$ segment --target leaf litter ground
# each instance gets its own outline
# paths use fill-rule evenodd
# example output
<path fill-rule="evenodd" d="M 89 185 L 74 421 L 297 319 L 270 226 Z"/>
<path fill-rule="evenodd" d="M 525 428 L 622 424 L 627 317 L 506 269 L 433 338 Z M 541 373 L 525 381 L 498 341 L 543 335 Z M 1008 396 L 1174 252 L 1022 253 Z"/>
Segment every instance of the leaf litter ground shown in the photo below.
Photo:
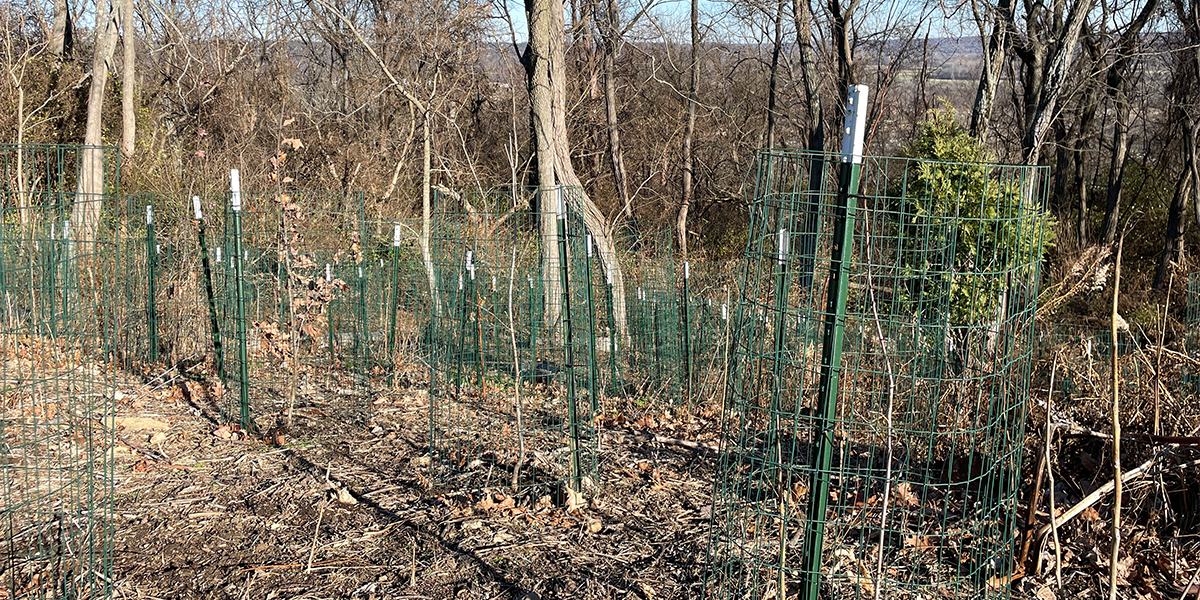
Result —
<path fill-rule="evenodd" d="M 223 424 L 204 384 L 182 377 L 159 377 L 146 384 L 131 380 L 120 386 L 116 432 L 114 577 L 118 598 L 698 598 L 706 543 L 718 417 L 712 412 L 673 418 L 640 414 L 635 422 L 609 418 L 601 435 L 602 487 L 584 506 L 551 497 L 506 497 L 506 490 L 438 492 L 429 488 L 428 397 L 420 382 L 383 392 L 374 401 L 371 421 L 347 419 L 310 387 L 310 398 L 298 398 L 293 425 L 249 437 Z"/>

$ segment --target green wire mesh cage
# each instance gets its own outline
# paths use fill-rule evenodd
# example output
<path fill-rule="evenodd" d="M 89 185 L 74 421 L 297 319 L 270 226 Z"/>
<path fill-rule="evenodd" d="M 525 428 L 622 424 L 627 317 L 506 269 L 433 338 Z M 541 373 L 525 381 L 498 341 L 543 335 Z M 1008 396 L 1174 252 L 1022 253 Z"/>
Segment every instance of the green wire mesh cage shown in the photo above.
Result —
<path fill-rule="evenodd" d="M 744 256 L 723 448 L 718 465 L 706 595 L 715 598 L 1000 598 L 1008 595 L 1025 414 L 1034 341 L 1033 319 L 1046 218 L 1043 169 L 868 157 L 863 164 L 843 163 L 840 156 L 766 150 L 758 156 L 749 241 Z"/>
<path fill-rule="evenodd" d="M 6 171 L 0 226 L 0 540 L 4 549 L 0 563 L 0 596 L 12 599 L 111 598 L 112 430 L 114 375 L 109 361 L 117 303 L 110 291 L 118 259 L 111 229 L 101 217 L 105 202 L 116 192 L 118 166 L 115 149 L 59 146 L 1 146 L 0 152 Z"/>
<path fill-rule="evenodd" d="M 579 491 L 596 481 L 596 440 L 592 421 L 600 406 L 600 367 L 603 363 L 596 347 L 596 260 L 581 218 L 572 210 L 574 189 L 556 188 L 548 192 L 493 190 L 440 193 L 433 221 L 430 264 L 433 270 L 429 326 L 424 344 L 430 367 L 430 428 L 435 480 L 444 488 L 513 488 L 543 492 L 558 487 Z"/>
<path fill-rule="evenodd" d="M 240 191 L 207 204 L 214 209 L 207 227 L 215 230 L 214 239 L 206 241 L 211 260 L 217 334 L 221 337 L 220 375 L 226 386 L 221 408 L 229 420 L 249 430 L 263 429 L 283 419 L 316 412 L 361 421 L 369 419 L 372 378 L 382 379 L 384 358 L 372 352 L 372 340 L 382 339 L 382 331 L 370 328 L 367 309 L 369 264 L 362 245 L 365 222 L 362 193 L 335 191 Z"/>

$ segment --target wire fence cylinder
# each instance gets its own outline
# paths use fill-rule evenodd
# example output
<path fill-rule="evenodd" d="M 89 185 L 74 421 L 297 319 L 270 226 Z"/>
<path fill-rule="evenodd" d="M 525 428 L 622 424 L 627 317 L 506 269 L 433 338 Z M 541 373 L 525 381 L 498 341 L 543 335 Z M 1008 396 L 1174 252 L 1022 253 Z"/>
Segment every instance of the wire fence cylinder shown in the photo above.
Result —
<path fill-rule="evenodd" d="M 857 191 L 838 156 L 768 150 L 760 154 L 730 360 L 730 397 L 715 494 L 707 596 L 716 598 L 917 597 L 1006 598 L 1011 568 L 1026 403 L 1035 342 L 1033 320 L 1046 219 L 1044 169 L 867 157 L 862 164 Z"/>

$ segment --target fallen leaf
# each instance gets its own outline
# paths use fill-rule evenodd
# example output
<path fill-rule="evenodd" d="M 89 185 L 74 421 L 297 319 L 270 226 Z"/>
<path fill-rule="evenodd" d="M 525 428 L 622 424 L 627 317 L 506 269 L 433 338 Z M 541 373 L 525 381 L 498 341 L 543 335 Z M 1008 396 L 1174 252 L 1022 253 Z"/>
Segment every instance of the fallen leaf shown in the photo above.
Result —
<path fill-rule="evenodd" d="M 600 532 L 603 526 L 600 520 L 594 518 L 590 518 L 587 522 L 587 529 L 589 533 L 594 534 Z"/>
<path fill-rule="evenodd" d="M 566 491 L 567 496 L 566 507 L 567 512 L 577 512 L 582 510 L 587 504 L 587 503 L 581 492 L 578 492 L 568 487 Z"/>
<path fill-rule="evenodd" d="M 1083 511 L 1079 515 L 1079 519 L 1083 521 L 1093 522 L 1099 520 L 1100 518 L 1098 511 L 1093 507 L 1089 507 Z"/>
<path fill-rule="evenodd" d="M 149 443 L 154 444 L 160 444 L 164 443 L 167 439 L 167 433 L 159 431 L 155 433 L 149 437 Z"/>
<path fill-rule="evenodd" d="M 222 426 L 213 431 L 213 435 L 218 438 L 224 440 L 230 440 L 233 435 L 231 430 L 226 426 Z"/>
<path fill-rule="evenodd" d="M 347 505 L 354 505 L 358 504 L 357 499 L 345 488 L 339 488 L 336 495 L 336 498 L 339 503 Z"/>
<path fill-rule="evenodd" d="M 1034 596 L 1038 600 L 1058 600 L 1050 585 L 1045 585 L 1038 589 Z"/>

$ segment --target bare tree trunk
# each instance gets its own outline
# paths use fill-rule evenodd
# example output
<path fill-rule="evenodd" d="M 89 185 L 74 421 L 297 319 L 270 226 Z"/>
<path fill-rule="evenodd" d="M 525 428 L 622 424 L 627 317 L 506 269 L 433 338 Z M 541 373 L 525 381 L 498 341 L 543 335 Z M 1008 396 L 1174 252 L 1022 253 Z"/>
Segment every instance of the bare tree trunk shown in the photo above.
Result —
<path fill-rule="evenodd" d="M 992 26 L 987 48 L 983 55 L 983 64 L 970 123 L 970 133 L 981 143 L 986 142 L 989 126 L 999 82 L 1004 66 L 1009 46 L 1010 25 L 1014 8 L 1013 0 L 1000 0 L 995 7 L 996 14 L 992 16 Z M 972 7 L 981 38 L 987 35 L 986 28 L 986 17 L 973 2 Z"/>
<path fill-rule="evenodd" d="M 831 18 L 830 26 L 835 55 L 837 63 L 837 87 L 839 100 L 835 106 L 834 123 L 841 123 L 845 116 L 844 93 L 853 85 L 858 84 L 858 77 L 853 55 L 852 40 L 852 33 L 850 29 L 851 20 L 861 0 L 851 0 L 844 7 L 840 0 L 828 0 L 827 7 Z"/>
<path fill-rule="evenodd" d="M 768 102 L 766 120 L 766 148 L 772 148 L 776 147 L 776 114 L 779 61 L 782 47 L 782 27 L 784 4 L 783 0 L 777 3 L 774 21 L 774 37 L 768 87 Z"/>
<path fill-rule="evenodd" d="M 1105 216 L 1102 228 L 1104 243 L 1109 244 L 1114 242 L 1117 231 L 1125 165 L 1127 160 L 1129 145 L 1129 131 L 1130 103 L 1124 91 L 1117 91 L 1115 96 L 1116 112 L 1113 135 L 1113 144 L 1106 196 Z"/>
<path fill-rule="evenodd" d="M 1156 291 L 1160 290 L 1165 282 L 1170 271 L 1172 261 L 1176 260 L 1182 248 L 1182 243 L 1187 221 L 1183 214 L 1186 200 L 1192 193 L 1191 188 L 1192 178 L 1190 164 L 1182 171 L 1170 204 L 1165 238 L 1162 252 L 1153 281 L 1152 289 Z"/>
<path fill-rule="evenodd" d="M 53 23 L 49 43 L 49 52 L 61 60 L 65 60 L 71 57 L 73 46 L 73 25 L 70 13 L 70 3 L 66 0 L 53 0 Z"/>
<path fill-rule="evenodd" d="M 691 27 L 690 44 L 690 78 L 688 95 L 686 100 L 685 127 L 682 145 L 682 164 L 681 201 L 676 223 L 680 254 L 683 260 L 688 260 L 687 226 L 688 214 L 693 197 L 694 169 L 694 159 L 693 146 L 696 117 L 696 107 L 698 100 L 699 70 L 699 47 L 698 0 L 690 0 L 690 23 Z"/>
<path fill-rule="evenodd" d="M 1157 9 L 1158 0 L 1147 0 L 1141 10 L 1121 35 L 1117 43 L 1118 55 L 1108 69 L 1106 81 L 1117 108 L 1113 137 L 1113 146 L 1106 199 L 1106 210 L 1103 231 L 1105 243 L 1114 243 L 1118 224 L 1124 172 L 1129 150 L 1129 121 L 1131 113 L 1129 73 L 1136 61 L 1136 51 L 1141 42 L 1142 31 Z"/>
<path fill-rule="evenodd" d="M 1089 198 L 1090 190 L 1088 182 L 1085 178 L 1085 164 L 1086 150 L 1091 138 L 1099 103 L 1098 94 L 1098 84 L 1088 83 L 1080 103 L 1077 130 L 1073 146 L 1074 181 L 1079 195 L 1078 204 L 1077 234 L 1081 248 L 1087 246 L 1089 237 L 1088 226 Z M 1100 50 L 1090 33 L 1084 37 L 1083 44 L 1094 65 L 1099 60 Z"/>
<path fill-rule="evenodd" d="M 542 213 L 540 228 L 542 238 L 543 278 L 547 303 L 546 319 L 552 324 L 557 318 L 562 291 L 557 275 L 559 256 L 556 242 L 557 230 L 553 191 L 558 184 L 572 189 L 572 193 L 563 195 L 570 208 L 581 214 L 586 228 L 591 233 L 606 272 L 611 275 L 613 286 L 613 311 L 621 338 L 627 338 L 624 283 L 611 230 L 604 216 L 588 197 L 572 166 L 566 122 L 567 109 L 563 9 L 562 0 L 526 0 L 530 58 L 530 103 L 536 141 L 539 186 L 542 190 L 538 205 Z"/>
<path fill-rule="evenodd" d="M 801 77 L 804 88 L 809 119 L 807 141 L 807 150 L 818 152 L 824 150 L 824 113 L 819 90 L 818 77 L 812 31 L 813 15 L 809 0 L 793 0 L 793 15 L 800 55 Z"/>
<path fill-rule="evenodd" d="M 1068 78 L 1071 74 L 1071 68 L 1080 36 L 1095 0 L 1076 0 L 1071 6 L 1058 36 L 1053 42 L 1053 50 L 1046 60 L 1045 76 L 1037 76 L 1038 85 L 1026 92 L 1036 96 L 1036 102 L 1027 105 L 1027 124 L 1022 143 L 1025 165 L 1038 165 L 1040 158 L 1041 148 L 1056 114 L 1059 99 Z"/>
<path fill-rule="evenodd" d="M 602 0 L 604 4 L 604 18 L 597 18 L 598 28 L 603 39 L 603 77 L 610 164 L 613 172 L 614 188 L 625 218 L 633 218 L 632 199 L 628 191 L 627 174 L 620 138 L 615 68 L 616 53 L 620 43 L 619 16 L 616 0 Z"/>
<path fill-rule="evenodd" d="M 90 244 L 94 239 L 101 212 L 101 201 L 104 191 L 105 163 L 103 150 L 99 147 L 102 142 L 102 114 L 105 88 L 117 37 L 114 5 L 109 1 L 97 0 L 96 13 L 96 26 L 97 38 L 94 52 L 86 122 L 76 199 L 73 207 L 72 224 L 77 240 L 84 245 L 83 253 L 90 253 Z"/>
<path fill-rule="evenodd" d="M 123 125 L 122 152 L 122 157 L 132 157 L 135 151 L 136 119 L 135 98 L 136 53 L 133 20 L 134 0 L 121 0 L 123 60 L 122 91 L 122 121 Z"/>

